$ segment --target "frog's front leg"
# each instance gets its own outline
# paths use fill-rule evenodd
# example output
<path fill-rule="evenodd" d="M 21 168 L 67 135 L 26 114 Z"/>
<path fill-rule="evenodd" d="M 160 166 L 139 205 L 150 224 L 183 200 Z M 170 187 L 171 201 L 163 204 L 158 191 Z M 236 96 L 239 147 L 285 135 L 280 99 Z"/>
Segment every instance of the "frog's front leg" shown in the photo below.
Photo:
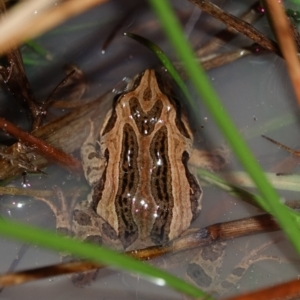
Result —
<path fill-rule="evenodd" d="M 92 212 L 87 205 L 88 201 L 83 201 L 78 203 L 74 209 L 72 215 L 72 231 L 75 237 L 80 239 L 86 242 L 91 242 L 99 245 L 103 244 L 101 231 L 102 225 L 102 219 Z M 83 272 L 72 274 L 70 278 L 74 285 L 78 287 L 84 287 L 90 285 L 95 279 L 99 270 L 93 270 L 91 271 Z M 74 258 L 68 255 L 64 257 L 62 255 L 62 260 L 65 261 L 74 260 Z"/>
<path fill-rule="evenodd" d="M 106 163 L 106 161 L 101 152 L 101 150 L 99 154 L 96 149 L 95 134 L 94 123 L 90 120 L 90 125 L 89 134 L 82 146 L 81 149 L 82 164 L 86 180 L 87 180 L 90 186 L 97 184 L 102 176 Z"/>

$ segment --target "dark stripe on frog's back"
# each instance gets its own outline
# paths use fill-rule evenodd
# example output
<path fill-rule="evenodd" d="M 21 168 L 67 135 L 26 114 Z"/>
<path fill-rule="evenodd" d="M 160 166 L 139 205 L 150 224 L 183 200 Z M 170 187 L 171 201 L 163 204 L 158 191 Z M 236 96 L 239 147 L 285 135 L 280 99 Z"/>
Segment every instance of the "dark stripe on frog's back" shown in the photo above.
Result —
<path fill-rule="evenodd" d="M 158 99 L 154 104 L 151 109 L 147 112 L 144 112 L 139 102 L 139 101 L 136 97 L 132 97 L 129 101 L 129 103 L 131 114 L 141 135 L 150 135 L 153 131 L 157 122 L 160 118 L 163 107 L 162 101 Z M 139 114 L 136 113 L 139 112 Z"/>
<path fill-rule="evenodd" d="M 102 136 L 103 136 L 113 129 L 115 125 L 117 119 L 116 106 L 118 102 L 118 101 L 122 95 L 118 94 L 120 95 L 116 95 L 114 98 L 112 110 L 111 116 L 110 117 L 106 124 L 105 128 L 103 129 Z"/>
<path fill-rule="evenodd" d="M 189 159 L 189 155 L 187 151 L 184 151 L 182 155 L 182 162 L 185 169 L 185 171 L 186 177 L 189 183 L 190 189 L 190 195 L 191 211 L 193 216 L 192 220 L 195 220 L 198 215 L 199 215 L 200 209 L 199 202 L 201 198 L 202 190 L 196 178 L 189 170 L 187 165 Z"/>
<path fill-rule="evenodd" d="M 148 86 L 147 86 L 144 91 L 143 94 L 143 101 L 150 101 L 152 98 L 152 91 L 150 87 Z"/>
<path fill-rule="evenodd" d="M 107 162 L 107 164 L 102 174 L 102 176 L 100 180 L 92 187 L 93 189 L 93 193 L 91 205 L 92 210 L 96 213 L 97 213 L 97 209 L 99 201 L 101 200 L 104 187 L 104 184 L 106 180 L 107 165 L 108 165 L 110 157 L 109 158 L 109 153 L 108 149 L 106 149 L 104 155 L 105 159 Z"/>
<path fill-rule="evenodd" d="M 102 135 L 104 135 L 114 128 L 116 120 L 117 120 L 116 107 L 118 103 L 119 102 L 120 102 L 122 97 L 128 93 L 133 91 L 139 86 L 141 79 L 144 74 L 144 72 L 141 73 L 134 77 L 132 85 L 129 89 L 125 88 L 127 89 L 122 93 L 117 94 L 114 98 L 113 101 L 112 109 L 112 113 L 102 133 Z"/>
<path fill-rule="evenodd" d="M 171 167 L 168 155 L 168 141 L 167 136 L 168 134 L 167 129 L 164 125 L 153 137 L 150 148 L 150 152 L 153 162 L 153 167 L 151 177 L 151 193 L 158 207 L 157 215 L 150 233 L 150 237 L 153 242 L 158 245 L 167 243 L 169 240 L 168 236 L 170 231 L 170 227 L 172 218 L 172 211 L 174 204 L 172 189 Z"/>
<path fill-rule="evenodd" d="M 176 118 L 175 122 L 178 129 L 181 134 L 187 138 L 191 138 L 187 129 L 185 125 L 182 120 L 182 110 L 178 100 L 175 95 L 177 94 L 174 90 L 172 83 L 171 85 L 171 80 L 167 79 L 166 75 L 162 76 L 159 72 L 155 72 L 156 79 L 161 92 L 167 97 L 171 105 L 175 108 L 176 112 Z M 115 109 L 119 101 L 121 101 L 122 97 L 127 94 L 135 90 L 140 84 L 142 78 L 145 72 L 142 72 L 136 76 L 133 80 L 132 86 L 123 93 L 119 94 L 114 97 L 112 113 L 102 133 L 104 135 L 114 128 L 117 117 L 116 111 Z M 147 86 L 143 94 L 143 101 L 150 101 L 152 97 L 151 87 Z M 158 111 L 155 112 L 159 107 L 160 104 L 156 102 L 152 109 L 148 113 L 148 119 L 150 115 L 154 113 L 158 113 Z M 129 100 L 135 99 L 134 97 Z M 143 127 L 140 126 L 139 129 Z"/>
<path fill-rule="evenodd" d="M 171 84 L 171 79 L 166 77 L 170 75 L 163 74 L 156 72 L 156 77 L 158 85 L 162 93 L 167 97 L 170 102 L 171 105 L 175 108 L 176 112 L 176 118 L 175 122 L 178 129 L 182 135 L 189 139 L 191 139 L 189 132 L 186 127 L 182 120 L 182 108 L 178 99 L 176 95 L 181 92 L 177 89 L 179 88 L 175 89 L 179 91 L 175 91 L 174 87 L 175 83 Z"/>
<path fill-rule="evenodd" d="M 125 124 L 123 131 L 122 150 L 120 155 L 119 170 L 119 177 L 118 188 L 115 199 L 116 213 L 118 217 L 119 231 L 119 237 L 125 249 L 132 244 L 138 237 L 138 228 L 133 218 L 132 211 L 132 207 L 133 199 L 136 195 L 139 178 L 139 172 L 137 163 L 138 155 L 138 146 L 136 134 L 129 124 Z"/>

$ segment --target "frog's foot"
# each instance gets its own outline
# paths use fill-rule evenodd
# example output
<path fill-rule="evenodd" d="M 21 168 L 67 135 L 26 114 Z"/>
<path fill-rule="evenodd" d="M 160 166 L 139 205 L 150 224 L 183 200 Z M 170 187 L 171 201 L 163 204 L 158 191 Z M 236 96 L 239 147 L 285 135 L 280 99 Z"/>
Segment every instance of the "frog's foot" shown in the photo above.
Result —
<path fill-rule="evenodd" d="M 202 168 L 211 171 L 218 171 L 224 167 L 229 161 L 229 152 L 225 147 L 223 148 L 217 149 L 213 151 L 204 151 L 206 150 L 193 149 L 193 153 L 192 151 L 189 161 L 189 164 L 193 166 L 198 168 Z"/>
<path fill-rule="evenodd" d="M 90 119 L 90 127 L 89 134 L 82 146 L 81 149 L 81 153 L 83 169 L 84 169 L 85 177 L 91 186 L 92 186 L 98 182 L 102 176 L 105 166 L 105 159 L 99 155 L 98 151 L 96 149 L 94 124 Z"/>

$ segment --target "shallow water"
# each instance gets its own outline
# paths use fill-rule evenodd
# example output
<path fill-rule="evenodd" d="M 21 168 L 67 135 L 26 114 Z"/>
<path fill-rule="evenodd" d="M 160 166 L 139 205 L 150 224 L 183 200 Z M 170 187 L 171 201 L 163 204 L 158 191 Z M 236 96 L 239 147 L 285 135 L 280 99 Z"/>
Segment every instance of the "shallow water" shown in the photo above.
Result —
<path fill-rule="evenodd" d="M 121 35 L 125 31 L 138 33 L 154 41 L 174 59 L 175 55 L 167 42 L 153 14 L 146 8 L 132 14 L 122 27 L 103 55 L 101 46 L 115 24 L 118 17 L 123 11 L 130 10 L 135 1 L 112 1 L 55 29 L 38 39 L 39 43 L 53 55 L 53 61 L 39 66 L 26 66 L 36 97 L 44 98 L 63 77 L 62 66 L 67 63 L 74 63 L 82 69 L 88 81 L 90 97 L 96 97 L 112 89 L 125 77 L 129 78 L 144 69 L 158 65 L 158 61 L 148 49 Z M 225 108 L 230 114 L 258 160 L 267 172 L 290 155 L 262 138 L 262 133 L 293 148 L 297 148 L 299 138 L 297 108 L 283 60 L 271 53 L 255 56 L 248 56 L 228 65 L 209 71 L 208 75 L 221 99 Z M 180 295 L 166 288 L 155 285 L 141 278 L 110 270 L 100 273 L 95 283 L 90 287 L 80 289 L 73 286 L 66 276 L 57 277 L 14 287 L 6 288 L 0 295 L 0 299 L 54 299 L 70 299 L 93 298 L 114 299 L 121 297 L 125 299 L 152 299 L 157 296 L 166 299 L 182 299 Z M 282 234 L 278 232 L 229 241 L 222 272 L 229 273 L 234 267 L 252 248 L 272 239 L 283 238 L 279 242 L 268 248 L 266 254 L 281 257 L 281 263 L 270 261 L 261 261 L 250 268 L 233 293 L 277 283 L 297 276 L 299 272 L 297 262 L 286 263 L 285 260 L 297 257 L 291 246 L 284 239 Z M 216 188 L 204 186 L 203 212 L 193 225 L 203 227 L 214 223 L 242 218 L 259 213 L 258 209 L 252 207 Z M 55 220 L 52 213 L 45 204 L 26 198 L 24 206 L 17 208 L 15 203 L 21 203 L 18 197 L 6 197 L 2 210 L 4 216 L 55 229 Z M 201 148 L 213 149 L 225 144 L 211 117 L 202 104 L 201 99 L 197 99 L 197 115 L 204 128 L 199 129 L 196 123 L 191 125 L 196 134 L 196 142 Z M 48 175 L 27 176 L 31 187 L 50 189 L 55 183 L 65 190 L 78 185 L 86 185 L 84 179 L 60 170 L 56 167 L 49 167 L 46 171 Z M 36 247 L 30 247 L 17 266 L 17 270 L 32 268 L 59 262 L 59 255 Z M 213 26 L 218 27 L 220 23 L 202 13 L 189 37 L 195 44 L 203 44 L 210 34 L 206 31 Z M 6 258 L 1 260 L 0 270 L 5 273 L 21 246 L 21 244 L 1 239 L 0 253 Z M 190 3 L 182 0 L 175 3 L 180 10 L 183 24 L 187 24 L 192 11 Z M 241 9 L 240 1 L 217 1 L 223 8 L 235 14 Z M 246 39 L 238 38 L 230 44 L 222 47 L 221 51 L 228 51 L 240 43 L 250 43 Z M 231 157 L 231 161 L 226 168 L 230 171 L 242 170 L 235 158 Z M 297 199 L 298 193 L 279 191 L 281 196 L 290 200 Z M 269 32 L 267 21 L 263 19 L 256 24 L 263 32 Z M 17 178 L 13 184 L 21 187 L 22 180 Z M 29 49 L 24 49 L 25 54 L 29 55 Z M 280 169 L 276 172 L 286 172 Z M 297 173 L 297 168 L 291 172 Z M 248 5 L 254 1 L 247 1 Z M 41 59 L 33 55 L 34 59 Z"/>

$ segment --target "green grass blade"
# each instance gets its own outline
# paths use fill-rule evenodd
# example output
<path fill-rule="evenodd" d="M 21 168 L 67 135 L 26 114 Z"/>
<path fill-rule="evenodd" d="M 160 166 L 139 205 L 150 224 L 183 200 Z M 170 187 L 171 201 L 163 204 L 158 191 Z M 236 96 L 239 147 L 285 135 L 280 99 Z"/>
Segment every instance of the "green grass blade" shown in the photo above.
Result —
<path fill-rule="evenodd" d="M 234 172 L 222 174 L 225 175 L 225 180 L 205 170 L 199 169 L 196 174 L 203 180 L 209 184 L 214 185 L 223 190 L 249 204 L 267 211 L 270 209 L 267 206 L 261 207 L 257 203 L 265 203 L 262 198 L 258 195 L 241 188 L 240 183 L 241 180 L 247 182 L 247 186 L 254 187 L 253 183 L 247 174 L 243 172 Z M 295 176 L 292 183 L 288 183 L 285 181 L 281 183 L 283 188 L 291 190 L 300 189 L 296 186 L 295 182 L 299 182 L 300 176 Z M 290 214 L 291 214 L 296 218 L 300 218 L 299 212 L 289 209 Z M 270 173 L 266 176 L 272 180 L 277 180 L 275 174 L 270 174 Z M 232 183 L 231 180 L 232 178 L 236 179 L 239 183 L 239 185 Z M 230 177 L 228 182 L 226 177 Z"/>
<path fill-rule="evenodd" d="M 48 66 L 51 64 L 47 61 L 45 60 L 40 60 L 26 56 L 23 55 L 22 58 L 24 65 L 31 66 Z"/>
<path fill-rule="evenodd" d="M 167 0 L 149 0 L 159 19 L 161 24 L 164 29 L 178 56 L 183 63 L 198 94 L 202 97 L 203 101 L 238 158 L 256 185 L 266 203 L 259 203 L 260 206 L 269 208 L 271 213 L 275 216 L 280 225 L 291 241 L 300 255 L 299 228 L 295 218 L 291 218 L 289 211 L 280 201 L 279 196 L 269 183 L 260 166 L 243 139 L 227 113 L 212 86 L 209 80 L 201 66 L 195 63 L 196 60 L 191 48 L 185 38 L 181 27 L 172 10 L 171 6 Z"/>
<path fill-rule="evenodd" d="M 294 174 L 288 174 L 280 176 L 274 173 L 265 173 L 265 174 L 271 184 L 276 187 L 277 190 L 283 190 L 290 191 L 298 193 L 300 192 L 300 175 Z M 255 188 L 255 186 L 253 182 L 246 172 L 236 171 L 234 172 L 228 172 L 222 173 L 222 178 L 224 178 L 227 182 L 238 185 L 242 187 L 249 188 Z"/>
<path fill-rule="evenodd" d="M 174 276 L 149 265 L 111 250 L 88 243 L 83 242 L 72 238 L 58 235 L 51 231 L 37 228 L 5 219 L 0 219 L 0 234 L 25 242 L 34 244 L 54 250 L 68 252 L 76 256 L 92 260 L 101 263 L 129 271 L 133 271 L 151 279 L 154 283 L 158 283 L 161 285 L 167 285 L 178 291 L 182 292 L 192 297 L 209 297 L 205 293 L 184 281 L 181 280 Z"/>
<path fill-rule="evenodd" d="M 46 49 L 45 49 L 35 41 L 33 40 L 28 40 L 26 43 L 27 46 L 29 47 L 36 53 L 42 57 L 47 60 L 52 60 L 52 55 L 49 53 L 48 53 Z"/>

